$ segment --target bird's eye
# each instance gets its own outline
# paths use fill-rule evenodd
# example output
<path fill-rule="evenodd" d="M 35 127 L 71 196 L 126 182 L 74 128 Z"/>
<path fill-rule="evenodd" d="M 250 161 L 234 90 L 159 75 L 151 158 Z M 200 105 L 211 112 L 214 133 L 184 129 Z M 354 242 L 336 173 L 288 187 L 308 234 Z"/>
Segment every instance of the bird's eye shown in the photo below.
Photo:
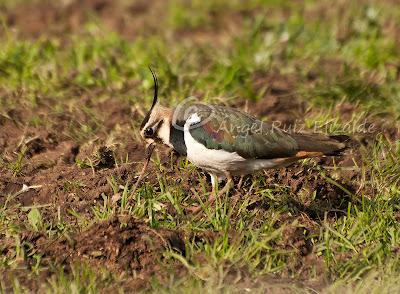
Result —
<path fill-rule="evenodd" d="M 154 134 L 154 130 L 152 128 L 149 128 L 145 129 L 144 133 L 145 137 L 152 137 Z"/>

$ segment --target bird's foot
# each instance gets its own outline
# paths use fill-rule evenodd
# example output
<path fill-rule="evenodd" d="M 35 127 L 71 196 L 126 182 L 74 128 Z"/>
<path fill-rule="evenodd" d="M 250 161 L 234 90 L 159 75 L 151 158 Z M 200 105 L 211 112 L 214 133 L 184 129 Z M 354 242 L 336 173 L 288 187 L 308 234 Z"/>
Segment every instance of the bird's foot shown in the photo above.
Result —
<path fill-rule="evenodd" d="M 202 211 L 203 207 L 200 205 L 196 206 L 192 206 L 185 208 L 186 215 L 187 214 L 196 214 Z"/>
<path fill-rule="evenodd" d="M 213 204 L 214 203 L 216 198 L 213 193 L 209 196 L 209 197 L 207 202 L 206 202 L 204 206 L 200 205 L 187 207 L 185 210 L 186 213 L 189 214 L 196 214 L 202 211 L 203 209 L 204 208 L 209 206 Z"/>
<path fill-rule="evenodd" d="M 207 207 L 215 203 L 216 197 L 220 197 L 224 195 L 230 191 L 233 188 L 234 184 L 232 177 L 228 174 L 225 176 L 227 177 L 227 181 L 224 187 L 217 193 L 215 187 L 215 183 L 213 183 L 213 188 L 211 193 L 207 201 L 204 206 L 199 205 L 197 206 L 191 206 L 185 209 L 185 210 L 187 214 L 196 214 L 200 212 L 206 207 Z"/>
<path fill-rule="evenodd" d="M 219 191 L 218 190 L 218 195 L 217 195 L 218 197 L 222 196 L 227 193 L 231 191 L 230 190 L 234 187 L 234 183 L 232 178 L 233 177 L 229 176 L 227 177 L 227 181 L 224 187 Z"/>

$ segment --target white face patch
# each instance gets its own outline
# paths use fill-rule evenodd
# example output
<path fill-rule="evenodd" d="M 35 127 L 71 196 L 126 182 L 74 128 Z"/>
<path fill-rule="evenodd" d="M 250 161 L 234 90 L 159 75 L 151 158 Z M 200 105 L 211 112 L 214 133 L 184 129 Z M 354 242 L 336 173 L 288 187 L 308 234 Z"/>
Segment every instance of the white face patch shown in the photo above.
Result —
<path fill-rule="evenodd" d="M 190 115 L 187 121 L 187 123 L 192 124 L 198 123 L 202 120 L 201 119 L 198 115 L 197 113 L 194 113 Z"/>
<path fill-rule="evenodd" d="M 197 113 L 194 113 L 190 115 L 188 119 L 187 119 L 185 124 L 184 127 L 185 130 L 189 130 L 191 125 L 197 124 L 197 123 L 201 122 L 201 118 L 199 117 Z"/>
<path fill-rule="evenodd" d="M 161 126 L 158 131 L 158 136 L 163 142 L 165 144 L 171 147 L 172 147 L 172 144 L 170 142 L 170 130 L 169 121 L 164 121 L 164 122 Z"/>

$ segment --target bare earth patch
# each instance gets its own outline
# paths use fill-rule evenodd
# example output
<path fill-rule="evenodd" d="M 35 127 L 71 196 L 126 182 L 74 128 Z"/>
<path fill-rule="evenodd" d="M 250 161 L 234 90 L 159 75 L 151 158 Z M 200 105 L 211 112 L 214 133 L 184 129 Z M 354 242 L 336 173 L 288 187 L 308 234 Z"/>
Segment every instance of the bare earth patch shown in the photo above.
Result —
<path fill-rule="evenodd" d="M 162 229 L 151 229 L 143 220 L 120 216 L 92 225 L 86 230 L 72 235 L 67 238 L 49 238 L 44 234 L 32 232 L 27 232 L 22 236 L 21 241 L 26 251 L 26 258 L 21 265 L 22 269 L 34 266 L 33 255 L 41 255 L 42 266 L 49 269 L 48 277 L 53 266 L 63 266 L 66 273 L 70 272 L 70 266 L 79 263 L 86 263 L 96 268 L 104 268 L 117 275 L 126 275 L 126 283 L 122 286 L 131 290 L 143 288 L 155 274 L 162 279 L 163 268 L 161 263 L 164 251 L 169 248 L 185 255 L 185 245 L 179 234 L 173 231 Z M 43 281 L 39 279 L 35 282 L 27 280 L 31 290 L 38 289 Z M 8 255 L 7 245 L 1 247 L 2 254 Z M 16 271 L 11 273 L 15 275 Z M 134 279 L 130 278 L 135 275 Z"/>

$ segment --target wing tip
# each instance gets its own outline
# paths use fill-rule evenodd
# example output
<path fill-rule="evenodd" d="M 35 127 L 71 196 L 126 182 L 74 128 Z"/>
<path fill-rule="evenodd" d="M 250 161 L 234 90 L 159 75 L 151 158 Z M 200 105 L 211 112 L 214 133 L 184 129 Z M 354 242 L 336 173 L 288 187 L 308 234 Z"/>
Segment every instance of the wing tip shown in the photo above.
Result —
<path fill-rule="evenodd" d="M 346 135 L 329 135 L 329 138 L 334 140 L 340 143 L 346 143 L 350 141 L 351 140 L 350 136 Z"/>
<path fill-rule="evenodd" d="M 351 137 L 347 135 L 330 135 L 329 138 L 336 141 L 338 144 L 338 148 L 329 152 L 328 152 L 323 155 L 330 156 L 340 156 L 345 150 L 349 148 L 348 144 L 351 140 Z"/>

